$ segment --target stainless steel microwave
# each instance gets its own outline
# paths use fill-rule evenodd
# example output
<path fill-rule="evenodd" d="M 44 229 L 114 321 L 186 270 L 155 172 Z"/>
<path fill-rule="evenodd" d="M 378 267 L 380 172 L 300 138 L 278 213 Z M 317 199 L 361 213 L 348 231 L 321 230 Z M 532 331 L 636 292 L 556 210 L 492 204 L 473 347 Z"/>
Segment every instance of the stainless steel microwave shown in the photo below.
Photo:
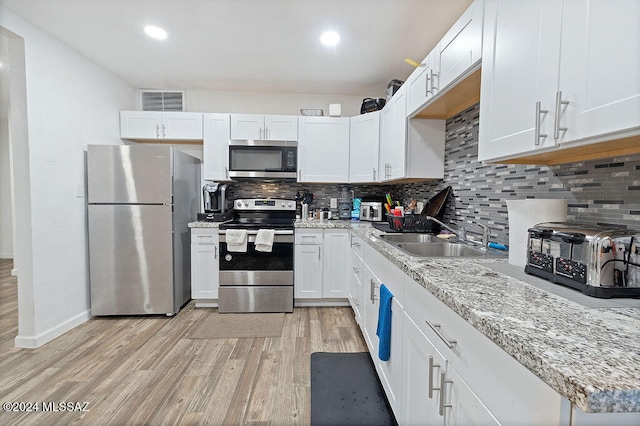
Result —
<path fill-rule="evenodd" d="M 293 141 L 247 140 L 231 140 L 229 144 L 229 177 L 234 178 L 270 178 L 295 179 L 297 176 L 297 142 Z"/>

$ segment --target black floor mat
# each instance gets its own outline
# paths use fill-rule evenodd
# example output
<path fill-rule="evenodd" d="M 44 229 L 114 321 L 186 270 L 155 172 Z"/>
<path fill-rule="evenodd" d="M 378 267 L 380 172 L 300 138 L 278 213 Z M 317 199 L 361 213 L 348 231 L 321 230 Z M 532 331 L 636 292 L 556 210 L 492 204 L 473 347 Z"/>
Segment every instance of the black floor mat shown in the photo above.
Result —
<path fill-rule="evenodd" d="M 380 426 L 397 424 L 377 376 L 368 352 L 352 353 L 334 353 L 316 352 L 311 354 L 311 424 L 315 426 L 336 425 L 373 425 Z"/>

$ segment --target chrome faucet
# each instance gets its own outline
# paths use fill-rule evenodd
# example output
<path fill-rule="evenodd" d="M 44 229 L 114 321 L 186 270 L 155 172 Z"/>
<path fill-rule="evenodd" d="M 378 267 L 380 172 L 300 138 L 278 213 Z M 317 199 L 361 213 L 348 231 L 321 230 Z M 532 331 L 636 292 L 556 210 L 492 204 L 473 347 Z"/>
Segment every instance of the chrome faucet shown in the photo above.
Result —
<path fill-rule="evenodd" d="M 464 241 L 465 239 L 466 241 L 466 228 L 462 227 L 462 226 L 457 230 L 454 229 L 444 223 L 436 218 L 431 216 L 424 216 L 427 220 L 431 220 L 437 223 L 453 233 L 460 239 Z"/>
<path fill-rule="evenodd" d="M 467 229 L 463 226 L 459 226 L 458 230 L 454 229 L 437 219 L 431 216 L 425 216 L 427 220 L 431 220 L 437 223 L 453 233 L 462 241 L 469 241 L 467 238 Z M 488 245 L 491 231 L 487 225 L 477 222 L 474 223 L 479 226 L 483 229 L 482 240 L 482 248 L 486 248 Z"/>
<path fill-rule="evenodd" d="M 476 224 L 482 228 L 483 229 L 482 240 L 482 247 L 486 249 L 489 243 L 490 234 L 491 232 L 488 226 L 484 224 L 476 222 Z"/>

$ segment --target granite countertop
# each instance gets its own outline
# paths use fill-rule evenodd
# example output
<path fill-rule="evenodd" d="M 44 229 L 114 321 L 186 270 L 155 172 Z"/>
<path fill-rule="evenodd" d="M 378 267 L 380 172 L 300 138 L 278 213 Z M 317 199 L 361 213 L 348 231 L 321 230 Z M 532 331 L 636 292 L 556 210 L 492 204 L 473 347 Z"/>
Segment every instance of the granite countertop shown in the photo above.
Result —
<path fill-rule="evenodd" d="M 326 219 L 322 220 L 316 219 L 309 219 L 303 220 L 298 218 L 294 224 L 294 228 L 309 229 L 351 229 L 353 221 L 349 220 L 330 220 Z"/>
<path fill-rule="evenodd" d="M 220 224 L 225 222 L 219 222 L 201 221 L 197 221 L 195 222 L 190 222 L 188 225 L 189 228 L 219 228 Z"/>
<path fill-rule="evenodd" d="M 507 261 L 491 259 L 448 259 L 442 258 L 420 259 L 410 257 L 378 238 L 379 232 L 368 223 L 355 223 L 350 227 L 368 243 L 469 323 L 535 374 L 551 387 L 586 412 L 640 412 L 640 304 L 629 303 L 629 307 L 588 307 L 551 293 L 507 274 L 495 271 L 495 265 Z"/>

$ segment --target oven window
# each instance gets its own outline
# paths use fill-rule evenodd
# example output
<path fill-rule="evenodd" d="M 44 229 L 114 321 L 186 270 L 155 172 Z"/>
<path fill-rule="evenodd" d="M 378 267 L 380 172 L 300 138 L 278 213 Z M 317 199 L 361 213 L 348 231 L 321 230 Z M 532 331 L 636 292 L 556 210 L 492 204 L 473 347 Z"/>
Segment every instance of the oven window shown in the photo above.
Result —
<path fill-rule="evenodd" d="M 230 147 L 230 170 L 235 171 L 279 171 L 283 170 L 282 148 L 269 147 Z"/>
<path fill-rule="evenodd" d="M 247 243 L 247 252 L 229 252 L 225 242 L 220 242 L 220 270 L 235 271 L 250 271 L 271 270 L 286 271 L 293 270 L 293 258 L 294 244 L 290 242 L 282 243 L 273 242 L 272 252 L 262 252 L 256 251 L 254 243 Z"/>

